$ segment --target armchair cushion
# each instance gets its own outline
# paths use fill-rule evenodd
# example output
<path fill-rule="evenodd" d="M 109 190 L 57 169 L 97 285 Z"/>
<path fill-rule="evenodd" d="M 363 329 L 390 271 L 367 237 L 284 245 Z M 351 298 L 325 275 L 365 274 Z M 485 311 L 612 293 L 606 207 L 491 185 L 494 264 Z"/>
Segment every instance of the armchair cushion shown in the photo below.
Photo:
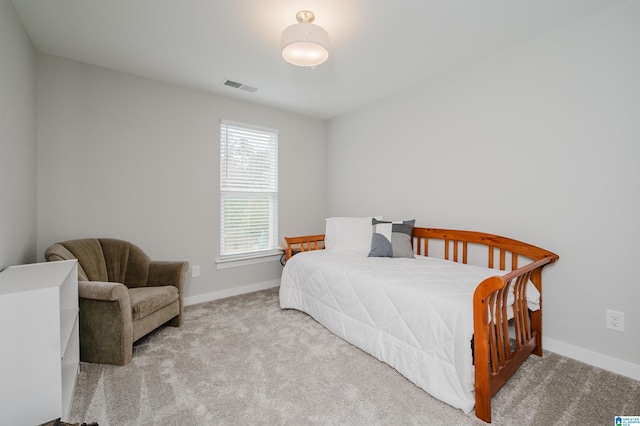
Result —
<path fill-rule="evenodd" d="M 168 305 L 173 302 L 178 300 L 179 296 L 177 288 L 172 286 L 162 286 L 158 287 L 134 288 L 128 290 L 131 303 L 133 320 L 139 320 L 163 307 Z"/>

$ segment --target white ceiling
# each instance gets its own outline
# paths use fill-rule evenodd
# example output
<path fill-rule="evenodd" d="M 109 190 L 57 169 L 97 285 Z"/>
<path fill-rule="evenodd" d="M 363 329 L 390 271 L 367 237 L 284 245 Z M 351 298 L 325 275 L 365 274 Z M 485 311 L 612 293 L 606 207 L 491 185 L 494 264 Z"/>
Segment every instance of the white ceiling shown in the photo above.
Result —
<path fill-rule="evenodd" d="M 454 69 L 548 31 L 620 3 L 625 0 L 12 0 L 37 51 L 121 71 L 323 119 L 330 118 Z M 296 23 L 295 14 L 302 9 L 312 10 L 316 17 L 315 23 L 325 28 L 330 35 L 330 56 L 328 61 L 314 69 L 299 68 L 285 62 L 280 56 L 280 36 L 286 26 Z M 259 91 L 252 93 L 220 85 L 225 78 L 257 87 Z"/>

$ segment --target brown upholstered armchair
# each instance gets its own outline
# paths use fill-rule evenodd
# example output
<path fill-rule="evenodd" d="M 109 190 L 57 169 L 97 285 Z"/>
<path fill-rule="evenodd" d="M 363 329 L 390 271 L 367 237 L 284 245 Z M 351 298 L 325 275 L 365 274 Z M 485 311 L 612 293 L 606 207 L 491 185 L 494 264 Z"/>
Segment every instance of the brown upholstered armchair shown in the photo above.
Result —
<path fill-rule="evenodd" d="M 134 342 L 163 324 L 179 327 L 183 319 L 183 289 L 188 263 L 184 261 L 175 262 L 153 261 L 138 247 L 126 241 L 114 239 L 79 239 L 52 244 L 45 252 L 46 261 L 78 259 L 78 286 L 80 317 L 79 331 L 80 337 L 80 357 L 82 361 L 120 365 L 124 365 L 131 361 Z"/>

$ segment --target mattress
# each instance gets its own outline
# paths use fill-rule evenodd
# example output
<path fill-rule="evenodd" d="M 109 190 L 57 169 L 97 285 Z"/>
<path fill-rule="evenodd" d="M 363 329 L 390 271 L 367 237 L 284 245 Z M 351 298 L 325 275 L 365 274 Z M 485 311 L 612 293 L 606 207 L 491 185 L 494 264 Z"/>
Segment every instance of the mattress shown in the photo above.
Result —
<path fill-rule="evenodd" d="M 326 250 L 298 253 L 288 260 L 283 270 L 279 297 L 281 309 L 297 309 L 308 314 L 333 333 L 394 368 L 412 382 L 436 398 L 468 413 L 475 405 L 471 341 L 473 334 L 473 294 L 478 284 L 487 277 L 504 274 L 504 271 L 457 263 L 441 259 L 419 256 L 414 259 L 367 257 L 353 253 L 338 253 Z M 538 308 L 539 293 L 531 284 L 527 290 L 529 307 L 534 310 Z"/>

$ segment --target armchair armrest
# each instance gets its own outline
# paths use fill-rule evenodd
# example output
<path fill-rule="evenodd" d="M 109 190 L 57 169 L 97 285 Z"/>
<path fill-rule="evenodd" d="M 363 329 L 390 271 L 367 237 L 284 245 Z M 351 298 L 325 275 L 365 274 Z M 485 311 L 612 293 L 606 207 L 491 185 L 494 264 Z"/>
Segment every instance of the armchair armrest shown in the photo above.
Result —
<path fill-rule="evenodd" d="M 124 365 L 132 359 L 133 332 L 132 308 L 128 289 L 124 284 L 111 282 L 89 281 L 78 281 L 78 290 L 80 313 L 80 325 L 79 329 L 81 360 L 91 362 Z"/>
<path fill-rule="evenodd" d="M 181 294 L 186 274 L 189 267 L 189 263 L 185 261 L 151 261 L 149 267 L 148 286 L 161 286 L 170 285 L 178 287 Z"/>
<path fill-rule="evenodd" d="M 179 315 L 175 318 L 171 320 L 168 324 L 178 327 L 182 325 L 183 321 L 184 303 L 184 283 L 189 264 L 187 261 L 151 261 L 149 267 L 148 286 L 161 286 L 170 285 L 178 288 L 179 296 Z"/>
<path fill-rule="evenodd" d="M 103 301 L 120 301 L 129 300 L 129 295 L 127 287 L 124 284 L 111 282 L 91 281 L 78 281 L 78 294 L 79 298 Z"/>

